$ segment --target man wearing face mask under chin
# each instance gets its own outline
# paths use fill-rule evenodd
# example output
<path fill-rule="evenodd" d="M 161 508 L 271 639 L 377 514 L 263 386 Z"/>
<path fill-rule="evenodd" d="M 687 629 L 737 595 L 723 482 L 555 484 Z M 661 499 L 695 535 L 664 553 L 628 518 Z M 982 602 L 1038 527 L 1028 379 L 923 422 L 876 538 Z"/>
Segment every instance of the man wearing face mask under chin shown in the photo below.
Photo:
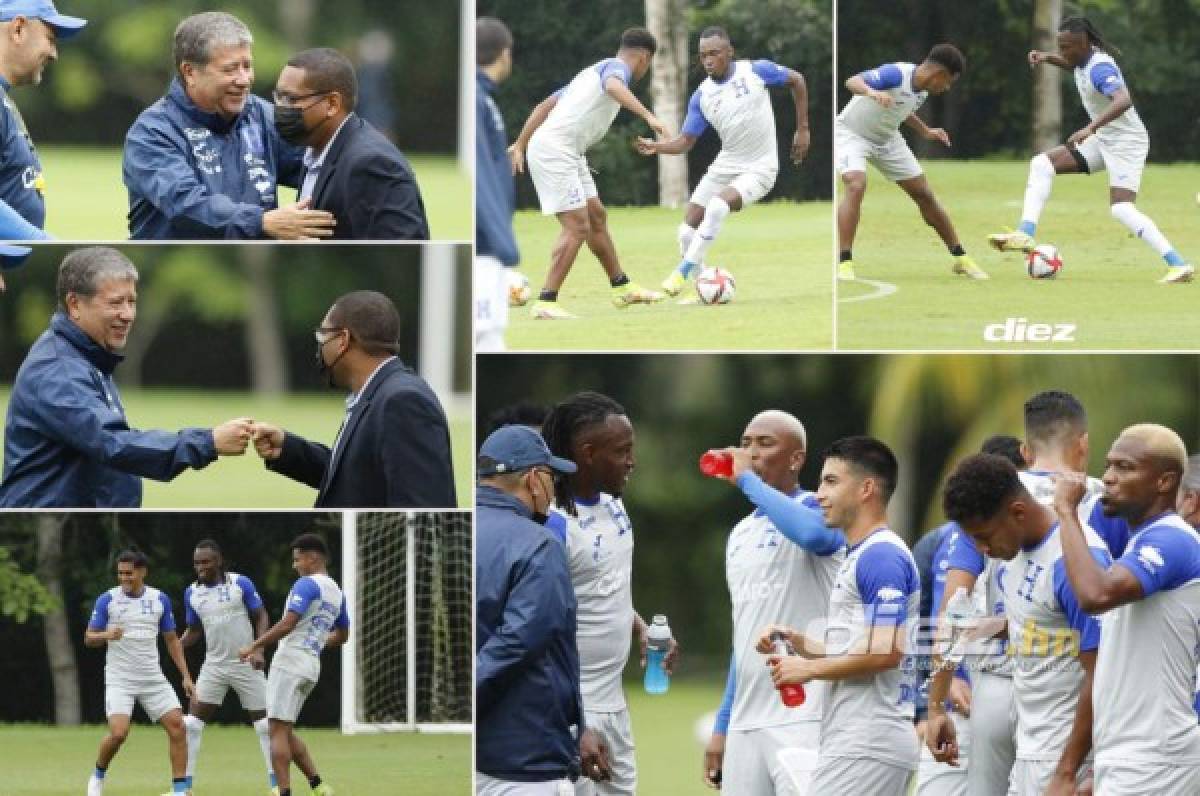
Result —
<path fill-rule="evenodd" d="M 419 188 L 406 158 L 386 137 L 354 112 L 357 96 L 357 79 L 351 62 L 335 49 L 309 49 L 293 56 L 280 74 L 274 93 L 276 130 L 282 139 L 294 145 L 307 147 L 304 156 L 305 171 L 299 194 L 300 201 L 311 201 L 312 208 L 330 212 L 336 220 L 334 239 L 429 240 L 428 225 Z"/>
<path fill-rule="evenodd" d="M 431 387 L 396 357 L 401 319 L 390 298 L 374 291 L 357 291 L 338 297 L 315 331 L 317 366 L 330 386 L 347 390 L 346 415 L 331 447 L 311 442 L 266 422 L 253 424 L 254 447 L 268 468 L 317 489 L 316 508 L 448 508 L 456 506 L 448 426 L 443 410 Z"/>

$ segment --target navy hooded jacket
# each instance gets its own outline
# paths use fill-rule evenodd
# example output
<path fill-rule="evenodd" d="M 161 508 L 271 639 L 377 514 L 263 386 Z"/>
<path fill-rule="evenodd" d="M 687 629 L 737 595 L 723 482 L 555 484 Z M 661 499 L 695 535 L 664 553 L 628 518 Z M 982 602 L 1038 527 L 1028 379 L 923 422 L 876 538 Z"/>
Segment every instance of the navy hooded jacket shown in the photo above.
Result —
<path fill-rule="evenodd" d="M 54 314 L 50 327 L 35 341 L 18 372 L 8 406 L 5 430 L 3 479 L 0 483 L 0 507 L 137 508 L 142 500 L 141 476 L 167 481 L 188 468 L 202 468 L 216 459 L 215 443 L 210 429 L 187 429 L 177 432 L 130 430 L 112 374 L 122 357 L 99 346 L 61 312 Z"/>
<path fill-rule="evenodd" d="M 173 80 L 167 94 L 142 113 L 126 135 L 123 159 L 123 179 L 129 194 L 129 230 L 132 239 L 254 239 L 263 237 L 262 215 L 277 207 L 276 183 L 298 188 L 303 172 L 303 150 L 283 142 L 274 129 L 274 106 L 251 94 L 240 114 L 230 121 L 196 107 L 177 78 Z"/>
<path fill-rule="evenodd" d="M 579 686 L 580 671 L 576 642 L 576 603 L 564 546 L 542 526 L 532 521 L 529 509 L 515 498 L 487 485 L 478 487 L 476 503 L 476 770 L 499 779 L 522 782 L 541 782 L 565 778 L 578 757 L 577 739 L 571 732 L 572 724 L 582 732 L 583 714 Z"/>
<path fill-rule="evenodd" d="M 512 222 L 515 205 L 515 185 L 507 152 L 507 139 L 503 119 L 494 100 L 496 84 L 480 70 L 477 74 L 476 105 L 476 250 L 478 255 L 494 257 L 507 266 L 515 266 L 520 260 Z"/>

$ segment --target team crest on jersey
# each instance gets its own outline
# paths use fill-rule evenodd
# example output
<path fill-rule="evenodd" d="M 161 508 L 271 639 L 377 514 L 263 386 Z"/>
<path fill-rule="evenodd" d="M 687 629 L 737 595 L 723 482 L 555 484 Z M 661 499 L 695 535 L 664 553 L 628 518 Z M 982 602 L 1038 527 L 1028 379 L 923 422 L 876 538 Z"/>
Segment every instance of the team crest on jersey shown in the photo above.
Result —
<path fill-rule="evenodd" d="M 1157 570 L 1165 566 L 1165 561 L 1158 549 L 1149 545 L 1140 547 L 1137 554 L 1139 562 L 1150 574 L 1154 574 Z"/>
<path fill-rule="evenodd" d="M 897 600 L 904 596 L 903 592 L 898 589 L 890 587 L 885 587 L 878 590 L 877 595 L 879 599 L 886 601 L 892 601 Z"/>

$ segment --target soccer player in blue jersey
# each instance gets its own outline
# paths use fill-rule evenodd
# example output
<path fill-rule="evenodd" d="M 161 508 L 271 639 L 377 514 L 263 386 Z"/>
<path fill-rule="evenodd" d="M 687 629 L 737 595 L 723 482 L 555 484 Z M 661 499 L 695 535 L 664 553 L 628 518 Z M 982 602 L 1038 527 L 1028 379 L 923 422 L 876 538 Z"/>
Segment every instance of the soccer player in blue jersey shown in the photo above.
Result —
<path fill-rule="evenodd" d="M 102 796 L 109 765 L 128 737 L 135 702 L 140 703 L 150 720 L 161 723 L 168 737 L 173 793 L 189 793 L 185 772 L 187 752 L 182 708 L 175 692 L 160 667 L 157 640 L 161 634 L 171 658 L 181 676 L 183 690 L 188 697 L 194 696 L 194 686 L 178 636 L 169 597 L 145 583 L 149 563 L 143 553 L 131 550 L 120 553 L 116 560 L 117 586 L 99 596 L 86 629 L 84 644 L 93 648 L 106 647 L 105 672 L 105 708 L 109 731 L 99 746 L 95 768 L 87 783 L 87 796 Z"/>
<path fill-rule="evenodd" d="M 1083 105 L 1091 120 L 1087 126 L 1069 136 L 1066 143 L 1032 158 L 1020 224 L 1016 231 L 989 235 L 991 246 L 1002 251 L 1028 251 L 1036 245 L 1033 239 L 1042 210 L 1049 199 L 1055 174 L 1090 173 L 1109 170 L 1111 215 L 1164 258 L 1168 270 L 1159 283 L 1190 282 L 1195 269 L 1181 257 L 1151 219 L 1135 207 L 1149 147 L 1149 136 L 1135 108 L 1124 78 L 1112 55 L 1120 54 L 1086 17 L 1069 17 L 1061 23 L 1057 38 L 1058 54 L 1033 50 L 1027 55 L 1031 68 L 1046 63 L 1072 72 Z"/>
<path fill-rule="evenodd" d="M 925 139 L 951 146 L 950 137 L 944 129 L 927 127 L 916 113 L 930 95 L 939 95 L 948 91 L 965 69 L 965 59 L 959 50 L 949 43 L 934 46 L 921 64 L 889 63 L 847 78 L 845 86 L 854 96 L 837 117 L 835 125 L 835 166 L 842 180 L 844 193 L 837 212 L 839 244 L 838 278 L 846 281 L 855 279 L 852 250 L 867 184 L 866 166 L 869 161 L 885 178 L 897 184 L 917 205 L 926 223 L 933 227 L 953 257 L 952 272 L 975 279 L 989 278 L 966 253 L 949 217 L 936 198 L 915 156 L 898 129 L 903 123 Z"/>
<path fill-rule="evenodd" d="M 771 653 L 770 633 L 782 628 L 800 655 L 767 658 L 775 685 L 829 681 L 817 768 L 809 792 L 823 796 L 904 796 L 920 757 L 914 725 L 914 675 L 904 663 L 918 616 L 919 584 L 915 561 L 902 539 L 887 526 L 886 510 L 897 481 L 898 467 L 894 454 L 883 442 L 869 437 L 847 437 L 832 444 L 826 452 L 817 497 L 827 526 L 842 529 L 847 543 L 846 555 L 836 575 L 829 602 L 828 622 L 823 639 L 815 639 L 802 629 L 769 627 L 758 641 L 759 652 Z"/>
<path fill-rule="evenodd" d="M 278 785 L 278 796 L 292 796 L 290 766 L 294 761 L 305 774 L 315 796 L 333 796 L 333 789 L 322 781 L 305 744 L 294 731 L 294 725 L 304 703 L 317 683 L 320 673 L 320 655 L 326 649 L 340 646 L 348 639 L 349 621 L 345 595 L 327 571 L 328 548 L 321 536 L 306 532 L 291 542 L 293 567 L 299 576 L 288 595 L 283 617 L 264 634 L 238 651 L 239 660 L 249 663 L 268 646 L 278 643 L 267 682 L 267 713 L 271 743 L 272 765 Z"/>
<path fill-rule="evenodd" d="M 799 487 L 799 473 L 806 459 L 807 436 L 803 424 L 792 415 L 776 409 L 755 414 L 742 433 L 741 447 L 724 449 L 732 458 L 732 473 L 725 479 L 737 486 L 756 509 L 733 528 L 726 543 L 725 570 L 732 605 L 733 647 L 725 692 L 704 758 L 703 778 L 707 784 L 733 794 L 755 794 L 759 796 L 793 796 L 806 793 L 816 762 L 826 692 L 825 683 L 810 683 L 802 706 L 785 707 L 756 649 L 760 629 L 772 623 L 800 629 L 827 616 L 834 578 L 846 555 L 844 534 L 825 525 L 815 494 Z"/>
<path fill-rule="evenodd" d="M 545 320 L 569 319 L 575 317 L 558 305 L 558 292 L 584 243 L 598 259 L 611 283 L 613 304 L 621 309 L 635 303 L 651 303 L 662 300 L 663 294 L 636 286 L 622 270 L 607 225 L 607 213 L 599 197 L 584 154 L 604 136 L 622 107 L 640 117 L 657 136 L 666 136 L 666 128 L 633 94 L 630 87 L 646 75 L 657 47 L 656 38 L 645 28 L 631 28 L 623 32 L 617 54 L 582 70 L 565 86 L 535 107 L 509 152 L 515 172 L 520 172 L 528 164 L 543 214 L 557 216 L 561 230 L 551 253 L 551 265 L 537 301 L 530 307 L 533 318 Z"/>
<path fill-rule="evenodd" d="M 946 483 L 943 498 L 944 513 L 971 535 L 980 553 L 1009 562 L 1001 586 L 1008 626 L 1017 721 L 1015 761 L 1010 776 L 1008 793 L 1017 796 L 1071 796 L 1090 776 L 1093 721 L 1092 683 L 1101 625 L 1085 611 L 1068 580 L 1063 553 L 1063 534 L 1055 511 L 1032 496 L 1010 461 L 997 455 L 977 454 L 961 461 Z M 1103 540 L 1088 527 L 1082 533 L 1086 553 L 1105 566 L 1112 560 Z M 953 741 L 953 725 L 946 724 L 944 736 Z"/>
<path fill-rule="evenodd" d="M 700 267 L 726 216 L 763 198 L 773 185 L 779 170 L 774 114 L 768 88 L 788 86 L 796 109 L 796 128 L 789 153 L 797 165 L 807 153 L 810 142 L 807 87 L 802 74 L 767 60 L 734 60 L 734 50 L 725 29 L 710 26 L 701 32 L 698 45 L 700 62 L 707 76 L 691 96 L 681 134 L 663 142 L 638 137 L 635 145 L 642 155 L 675 155 L 687 153 L 710 126 L 720 138 L 723 147 L 692 194 L 677 232 L 682 260 L 661 285 L 669 295 L 678 295 L 689 276 Z"/>
<path fill-rule="evenodd" d="M 1184 444 L 1176 433 L 1160 425 L 1140 424 L 1124 429 L 1107 453 L 1102 502 L 1106 513 L 1124 518 L 1134 530 L 1125 554 L 1108 567 L 1089 557 L 1084 533 L 1074 513 L 1086 490 L 1081 474 L 1062 474 L 1055 499 L 1063 523 L 1063 552 L 1068 577 L 1084 611 L 1104 615 L 1104 628 L 1096 667 L 1094 743 L 1096 754 L 1096 794 L 1187 796 L 1200 792 L 1200 731 L 1193 708 L 1197 651 L 1200 646 L 1200 536 L 1175 511 L 1177 493 L 1187 460 Z"/>

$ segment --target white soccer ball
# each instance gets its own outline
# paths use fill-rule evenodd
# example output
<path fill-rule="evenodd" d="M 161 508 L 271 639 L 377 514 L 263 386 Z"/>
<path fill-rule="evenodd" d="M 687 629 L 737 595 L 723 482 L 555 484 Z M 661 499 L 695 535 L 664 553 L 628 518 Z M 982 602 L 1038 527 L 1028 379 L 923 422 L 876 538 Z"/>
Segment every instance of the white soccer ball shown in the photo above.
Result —
<path fill-rule="evenodd" d="M 1040 244 L 1026 254 L 1027 272 L 1030 277 L 1036 279 L 1052 279 L 1056 277 L 1063 266 L 1063 260 L 1056 246 L 1049 244 Z"/>
<path fill-rule="evenodd" d="M 526 305 L 532 297 L 533 290 L 527 276 L 514 268 L 508 268 L 506 272 L 508 287 L 508 301 L 510 307 L 520 307 Z"/>
<path fill-rule="evenodd" d="M 733 275 L 728 271 L 722 268 L 709 266 L 704 268 L 697 277 L 695 284 L 697 293 L 701 301 L 705 304 L 725 304 L 732 301 L 735 293 L 735 281 Z"/>

